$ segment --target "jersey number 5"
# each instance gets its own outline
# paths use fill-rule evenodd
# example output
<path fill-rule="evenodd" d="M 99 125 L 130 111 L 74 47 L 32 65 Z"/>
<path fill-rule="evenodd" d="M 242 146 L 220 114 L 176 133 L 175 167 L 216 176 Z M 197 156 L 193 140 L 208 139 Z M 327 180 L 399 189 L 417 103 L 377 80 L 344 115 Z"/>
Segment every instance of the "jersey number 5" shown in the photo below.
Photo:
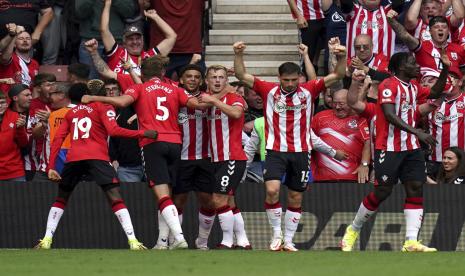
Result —
<path fill-rule="evenodd" d="M 158 97 L 156 101 L 157 101 L 157 110 L 161 112 L 162 114 L 163 115 L 158 115 L 158 114 L 155 116 L 156 120 L 163 121 L 167 120 L 169 116 L 169 111 L 167 107 L 163 106 L 162 102 L 163 103 L 167 101 L 166 97 Z"/>
<path fill-rule="evenodd" d="M 73 140 L 76 140 L 80 138 L 84 139 L 89 138 L 90 130 L 92 126 L 92 121 L 87 117 L 80 119 L 74 117 L 72 121 L 74 125 Z M 79 132 L 83 132 L 83 133 L 79 138 Z"/>

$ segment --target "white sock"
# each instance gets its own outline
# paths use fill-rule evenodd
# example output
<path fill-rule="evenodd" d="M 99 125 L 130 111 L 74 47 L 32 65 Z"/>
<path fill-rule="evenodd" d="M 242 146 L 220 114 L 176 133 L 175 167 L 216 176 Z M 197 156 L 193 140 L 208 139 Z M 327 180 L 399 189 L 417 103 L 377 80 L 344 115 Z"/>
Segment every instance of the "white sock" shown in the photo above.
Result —
<path fill-rule="evenodd" d="M 56 207 L 51 207 L 50 211 L 48 216 L 46 229 L 45 238 L 53 238 L 53 236 L 60 220 L 64 212 L 64 209 Z"/>
<path fill-rule="evenodd" d="M 360 232 L 362 227 L 363 227 L 363 224 L 371 218 L 371 216 L 377 211 L 374 211 L 367 209 L 363 203 L 364 202 L 362 202 L 352 223 L 352 227 L 354 231 Z"/>
<path fill-rule="evenodd" d="M 198 238 L 204 240 L 208 240 L 214 221 L 215 217 L 215 216 L 214 212 L 213 215 L 206 215 L 199 211 L 198 215 L 199 221 L 199 233 Z"/>
<path fill-rule="evenodd" d="M 232 247 L 233 243 L 233 238 L 234 220 L 234 216 L 231 210 L 228 211 L 223 213 L 218 214 L 218 216 L 223 235 L 221 244 L 226 245 L 224 246 Z"/>
<path fill-rule="evenodd" d="M 406 240 L 417 240 L 418 238 L 418 234 L 420 230 L 422 224 L 423 214 L 423 209 L 404 209 L 404 213 L 406 222 Z"/>
<path fill-rule="evenodd" d="M 130 215 L 127 209 L 128 208 L 124 208 L 119 210 L 114 213 L 118 219 L 123 229 L 126 234 L 128 239 L 136 239 L 133 226 Z"/>
<path fill-rule="evenodd" d="M 183 240 L 184 240 L 182 229 L 180 224 L 176 207 L 172 204 L 171 204 L 167 206 L 161 211 L 161 214 L 166 222 L 176 241 Z"/>
<path fill-rule="evenodd" d="M 301 216 L 301 212 L 297 212 L 291 211 L 287 208 L 285 215 L 285 225 L 284 242 L 285 244 L 290 243 L 292 243 L 292 240 L 297 229 Z"/>
<path fill-rule="evenodd" d="M 183 214 L 181 213 L 180 215 L 178 212 L 178 217 L 180 225 L 182 226 L 183 218 Z"/>
<path fill-rule="evenodd" d="M 281 234 L 281 223 L 282 209 L 280 206 L 279 208 L 271 209 L 266 209 L 266 211 L 269 223 L 271 226 L 273 230 L 273 237 L 276 238 L 280 238 Z"/>
<path fill-rule="evenodd" d="M 169 228 L 166 222 L 160 212 L 159 210 L 158 212 L 158 226 L 159 232 L 158 236 L 157 245 L 168 245 Z"/>
<path fill-rule="evenodd" d="M 250 245 L 245 229 L 245 226 L 243 218 L 240 211 L 236 213 L 232 215 L 234 215 L 234 225 L 233 230 L 236 237 L 237 243 L 237 245 L 241 246 L 245 246 Z"/>

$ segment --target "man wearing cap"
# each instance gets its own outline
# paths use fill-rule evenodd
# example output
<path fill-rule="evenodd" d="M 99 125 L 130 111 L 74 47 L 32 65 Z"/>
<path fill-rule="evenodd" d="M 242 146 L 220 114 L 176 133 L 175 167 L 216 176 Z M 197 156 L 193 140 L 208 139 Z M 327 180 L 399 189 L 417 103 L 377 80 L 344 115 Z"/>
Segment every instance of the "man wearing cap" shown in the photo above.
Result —
<path fill-rule="evenodd" d="M 1 54 L 0 57 L 0 74 L 1 78 L 12 78 L 17 83 L 22 83 L 30 87 L 31 87 L 35 77 L 38 73 L 39 63 L 33 59 L 31 54 L 32 44 L 31 36 L 23 27 L 10 23 L 6 25 L 8 32 L 8 36 L 3 40 L 6 46 L 4 49 L 0 49 Z M 3 91 L 8 91 L 10 85 L 6 84 L 2 84 L 0 87 Z"/>
<path fill-rule="evenodd" d="M 148 10 L 144 11 L 145 17 L 153 20 L 164 33 L 165 37 L 157 46 L 147 51 L 144 51 L 144 42 L 142 30 L 136 25 L 130 25 L 125 28 L 123 35 L 123 46 L 118 45 L 109 28 L 110 15 L 110 11 L 112 4 L 112 0 L 105 0 L 104 8 L 103 8 L 100 27 L 102 40 L 108 59 L 108 65 L 113 72 L 120 73 L 124 73 L 123 64 L 127 62 L 131 64 L 136 74 L 140 76 L 140 66 L 143 59 L 160 54 L 164 56 L 168 56 L 176 41 L 176 34 L 172 28 L 159 16 L 155 10 Z"/>
<path fill-rule="evenodd" d="M 5 181 L 25 181 L 24 161 L 21 155 L 21 148 L 27 146 L 28 142 L 27 134 L 25 130 L 26 118 L 24 114 L 29 107 L 30 102 L 32 98 L 32 94 L 26 85 L 20 84 L 14 84 L 11 88 L 7 97 L 0 89 L 0 145 L 2 145 L 0 148 L 0 180 Z M 8 105 L 8 97 L 12 101 L 9 107 Z"/>

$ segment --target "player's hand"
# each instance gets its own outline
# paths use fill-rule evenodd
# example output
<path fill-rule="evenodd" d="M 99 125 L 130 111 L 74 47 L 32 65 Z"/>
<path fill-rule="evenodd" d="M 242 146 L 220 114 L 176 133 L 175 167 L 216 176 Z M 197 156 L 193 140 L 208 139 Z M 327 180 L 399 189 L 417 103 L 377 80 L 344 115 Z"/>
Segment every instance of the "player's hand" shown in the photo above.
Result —
<path fill-rule="evenodd" d="M 358 57 L 354 57 L 351 61 L 351 66 L 355 68 L 356 69 L 365 71 L 364 69 L 365 65 Z"/>
<path fill-rule="evenodd" d="M 154 130 L 145 130 L 144 133 L 144 137 L 147 138 L 156 140 L 158 136 L 158 132 Z"/>
<path fill-rule="evenodd" d="M 195 64 L 199 63 L 202 59 L 202 56 L 200 54 L 196 54 L 197 53 L 193 54 L 193 55 L 189 64 Z"/>
<path fill-rule="evenodd" d="M 16 35 L 17 35 L 25 31 L 25 28 L 23 26 L 17 25 L 16 26 L 16 31 L 15 29 Z"/>
<path fill-rule="evenodd" d="M 447 55 L 446 51 L 447 50 L 443 49 L 442 48 L 441 55 L 440 59 L 443 65 L 447 67 L 450 67 L 451 66 L 451 62 L 448 56 Z"/>
<path fill-rule="evenodd" d="M 358 183 L 367 183 L 369 180 L 369 170 L 368 166 L 359 165 L 359 167 L 352 173 L 358 175 Z"/>
<path fill-rule="evenodd" d="M 387 18 L 390 19 L 395 19 L 398 15 L 399 14 L 395 11 L 391 9 L 386 15 Z"/>
<path fill-rule="evenodd" d="M 36 113 L 37 117 L 40 121 L 47 122 L 49 117 L 50 117 L 50 111 L 48 110 L 38 110 Z"/>
<path fill-rule="evenodd" d="M 298 45 L 298 48 L 299 54 L 303 56 L 308 55 L 308 48 L 304 43 L 303 45 L 302 43 Z"/>
<path fill-rule="evenodd" d="M 353 73 L 352 74 L 352 80 L 355 81 L 361 82 L 365 80 L 366 76 L 365 72 L 363 70 L 355 69 Z"/>
<path fill-rule="evenodd" d="M 137 118 L 137 114 L 135 114 L 131 116 L 127 121 L 127 122 L 129 125 L 132 124 L 136 119 L 137 121 L 138 116 Z"/>
<path fill-rule="evenodd" d="M 91 103 L 93 100 L 91 95 L 84 95 L 81 99 L 81 103 L 86 104 Z"/>
<path fill-rule="evenodd" d="M 303 16 L 300 14 L 299 14 L 296 20 L 297 27 L 300 29 L 306 28 L 308 27 L 308 23 L 304 16 Z"/>
<path fill-rule="evenodd" d="M 26 124 L 26 116 L 21 114 L 20 114 L 16 122 L 16 127 L 19 128 L 24 127 Z"/>
<path fill-rule="evenodd" d="M 120 61 L 123 69 L 126 71 L 128 71 L 132 70 L 132 66 L 130 62 L 129 63 L 129 59 L 127 56 L 126 59 L 124 57 L 120 57 Z"/>
<path fill-rule="evenodd" d="M 435 147 L 438 142 L 437 141 L 433 136 L 429 134 L 422 131 L 423 130 L 418 130 L 416 134 L 420 141 L 421 141 L 426 144 L 430 145 L 431 147 Z"/>
<path fill-rule="evenodd" d="M 114 168 L 114 169 L 116 172 L 119 166 L 119 162 L 117 160 L 113 160 L 115 161 L 111 161 L 113 162 L 111 163 L 113 168 Z"/>
<path fill-rule="evenodd" d="M 250 133 L 249 134 L 252 132 L 254 125 L 254 121 L 250 121 L 250 122 L 245 123 L 243 127 L 243 131 L 246 133 Z"/>
<path fill-rule="evenodd" d="M 86 49 L 89 53 L 93 53 L 97 51 L 98 47 L 98 41 L 95 39 L 90 39 L 84 43 L 84 45 Z"/>
<path fill-rule="evenodd" d="M 148 10 L 144 10 L 144 16 L 150 18 L 152 18 L 156 16 L 157 14 L 156 10 L 154 9 L 150 9 Z"/>
<path fill-rule="evenodd" d="M 342 161 L 348 159 L 349 155 L 345 151 L 341 150 L 336 150 L 336 156 L 335 154 L 334 159 L 339 160 L 337 161 Z"/>
<path fill-rule="evenodd" d="M 15 80 L 12 78 L 2 78 L 1 80 L 0 78 L 0 83 L 5 84 L 10 84 L 8 85 L 15 84 Z"/>
<path fill-rule="evenodd" d="M 53 181 L 57 181 L 61 180 L 61 178 L 60 174 L 56 171 L 52 169 L 50 169 L 48 173 L 48 178 Z"/>
<path fill-rule="evenodd" d="M 16 36 L 17 32 L 16 34 L 16 24 L 14 23 L 8 23 L 7 25 L 6 23 L 6 28 L 8 32 L 9 35 L 12 36 Z"/>
<path fill-rule="evenodd" d="M 212 104 L 219 100 L 215 97 L 209 94 L 205 93 L 204 93 L 200 95 L 198 99 L 199 99 L 199 103 Z"/>
<path fill-rule="evenodd" d="M 233 48 L 234 52 L 236 55 L 241 54 L 243 54 L 246 48 L 246 44 L 242 41 L 238 41 L 233 44 Z"/>

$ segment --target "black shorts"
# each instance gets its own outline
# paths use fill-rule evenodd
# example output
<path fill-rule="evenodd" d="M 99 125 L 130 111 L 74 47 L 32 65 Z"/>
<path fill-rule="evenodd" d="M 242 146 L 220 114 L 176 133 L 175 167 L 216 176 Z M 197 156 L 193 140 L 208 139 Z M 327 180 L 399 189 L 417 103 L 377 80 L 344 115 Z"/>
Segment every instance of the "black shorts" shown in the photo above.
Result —
<path fill-rule="evenodd" d="M 233 192 L 237 189 L 244 174 L 246 167 L 246 161 L 232 160 L 225 161 L 217 162 L 213 163 L 214 169 L 214 178 L 213 193 L 229 195 L 233 195 Z"/>
<path fill-rule="evenodd" d="M 212 193 L 214 180 L 213 176 L 214 174 L 213 165 L 209 159 L 200 159 L 198 160 L 180 160 L 179 165 L 176 184 L 173 188 L 173 194 L 178 194 L 187 193 L 191 191 L 196 191 L 208 193 Z"/>
<path fill-rule="evenodd" d="M 378 185 L 394 185 L 398 183 L 399 179 L 403 183 L 409 181 L 413 181 L 425 183 L 426 181 L 426 176 L 425 153 L 420 149 L 415 150 L 398 152 L 392 152 L 377 150 L 375 150 L 374 162 L 375 178 Z"/>
<path fill-rule="evenodd" d="M 427 175 L 431 177 L 431 178 L 435 180 L 437 177 L 437 175 L 441 166 L 442 166 L 442 162 L 433 161 L 429 160 L 426 164 L 427 170 Z"/>
<path fill-rule="evenodd" d="M 146 176 L 150 188 L 156 185 L 164 184 L 175 185 L 176 175 L 181 154 L 181 145 L 167 142 L 154 142 L 143 147 L 142 152 L 143 162 Z"/>
<path fill-rule="evenodd" d="M 311 173 L 310 168 L 310 152 L 280 152 L 269 150 L 267 150 L 267 156 L 265 160 L 264 178 L 265 182 L 271 180 L 282 180 L 284 175 L 286 176 L 283 184 L 293 191 L 301 192 L 306 191 Z"/>
<path fill-rule="evenodd" d="M 84 160 L 80 161 L 69 162 L 65 164 L 61 176 L 61 181 L 59 182 L 60 188 L 65 191 L 69 192 L 73 191 L 76 186 L 82 179 L 86 175 L 90 175 L 95 182 L 105 191 L 118 186 L 119 184 L 115 170 L 112 166 L 110 162 L 101 160 Z"/>

